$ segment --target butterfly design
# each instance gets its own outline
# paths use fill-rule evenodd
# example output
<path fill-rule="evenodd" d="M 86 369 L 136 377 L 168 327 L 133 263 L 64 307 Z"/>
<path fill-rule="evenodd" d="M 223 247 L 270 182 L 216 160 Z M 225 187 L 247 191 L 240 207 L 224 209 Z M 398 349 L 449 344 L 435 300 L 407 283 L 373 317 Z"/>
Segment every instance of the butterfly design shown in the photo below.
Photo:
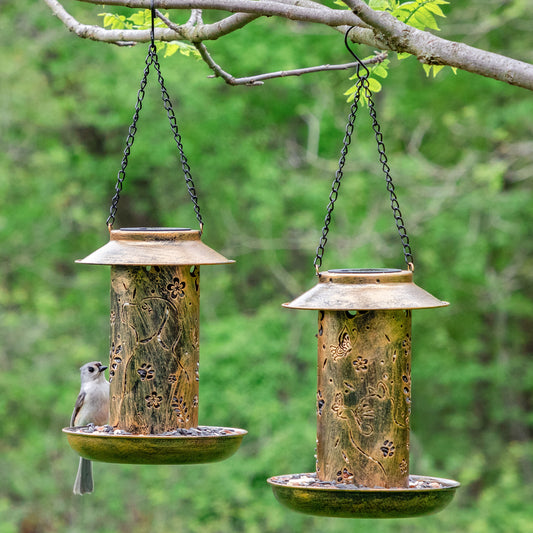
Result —
<path fill-rule="evenodd" d="M 330 351 L 334 361 L 336 361 L 342 357 L 346 357 L 348 353 L 352 350 L 352 346 L 350 338 L 346 328 L 343 328 L 339 336 L 339 345 L 330 345 Z"/>

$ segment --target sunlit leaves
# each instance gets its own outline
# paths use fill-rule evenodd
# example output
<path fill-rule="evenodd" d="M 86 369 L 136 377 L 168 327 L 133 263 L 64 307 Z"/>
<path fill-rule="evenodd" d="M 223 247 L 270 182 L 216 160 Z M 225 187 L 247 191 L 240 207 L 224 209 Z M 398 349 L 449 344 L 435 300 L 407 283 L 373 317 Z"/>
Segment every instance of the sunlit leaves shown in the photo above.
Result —
<path fill-rule="evenodd" d="M 423 30 L 427 28 L 438 31 L 439 29 L 436 19 L 437 16 L 441 17 L 445 16 L 440 6 L 450 3 L 445 0 L 416 0 L 405 3 L 393 2 L 386 2 L 392 4 L 397 4 L 391 9 L 385 9 L 401 21 L 414 27 Z"/>
<path fill-rule="evenodd" d="M 110 13 L 102 13 L 98 16 L 104 17 L 103 24 L 105 28 L 116 30 L 125 29 L 144 30 L 151 29 L 151 14 L 150 10 L 141 10 L 128 17 L 121 15 Z M 194 46 L 182 41 L 174 40 L 176 41 L 165 42 L 159 41 L 158 49 L 164 52 L 164 57 L 168 57 L 174 55 L 177 51 L 183 55 L 193 57 L 200 59 L 201 56 Z M 156 18 L 154 22 L 154 27 L 167 28 L 166 24 L 160 19 Z M 168 17 L 168 13 L 165 13 L 165 17 Z"/>
<path fill-rule="evenodd" d="M 373 65 L 367 65 L 369 72 L 368 83 L 368 87 L 372 93 L 375 93 L 381 91 L 382 87 L 381 83 L 375 77 L 386 78 L 388 75 L 388 71 L 390 60 L 386 59 L 381 62 Z M 352 101 L 357 89 L 357 84 L 355 84 L 344 93 L 347 97 L 347 101 Z M 362 91 L 360 99 L 361 103 L 366 104 L 367 98 Z M 357 80 L 357 73 L 350 77 L 350 80 Z M 363 60 L 367 60 L 371 59 L 375 56 L 369 56 Z"/>
<path fill-rule="evenodd" d="M 164 57 L 168 57 L 174 54 L 179 51 L 182 55 L 195 57 L 200 58 L 200 54 L 197 49 L 193 46 L 189 44 L 182 41 L 169 41 L 166 45 Z"/>

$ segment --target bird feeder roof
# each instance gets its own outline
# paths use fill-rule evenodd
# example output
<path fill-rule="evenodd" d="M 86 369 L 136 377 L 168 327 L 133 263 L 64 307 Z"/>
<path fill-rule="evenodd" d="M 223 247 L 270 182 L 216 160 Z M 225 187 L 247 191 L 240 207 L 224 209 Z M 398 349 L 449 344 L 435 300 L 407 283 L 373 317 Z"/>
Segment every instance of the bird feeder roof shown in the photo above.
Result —
<path fill-rule="evenodd" d="M 413 272 L 406 270 L 386 269 L 346 270 L 332 270 L 320 273 L 318 284 L 291 302 L 282 305 L 287 308 L 325 310 L 364 310 L 395 309 L 413 309 L 432 308 L 448 306 L 448 302 L 439 300 L 412 282 Z"/>
<path fill-rule="evenodd" d="M 233 259 L 229 260 L 200 241 L 201 231 L 184 228 L 121 228 L 123 229 L 110 231 L 110 241 L 105 245 L 83 259 L 75 262 L 87 264 L 144 266 L 159 265 L 201 265 L 234 263 Z"/>

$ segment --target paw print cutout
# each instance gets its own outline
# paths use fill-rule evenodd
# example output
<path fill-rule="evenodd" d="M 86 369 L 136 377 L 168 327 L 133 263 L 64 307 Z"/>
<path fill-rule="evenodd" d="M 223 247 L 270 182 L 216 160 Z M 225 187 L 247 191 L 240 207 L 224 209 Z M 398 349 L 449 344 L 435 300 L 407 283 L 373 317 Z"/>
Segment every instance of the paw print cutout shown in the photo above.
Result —
<path fill-rule="evenodd" d="M 381 452 L 383 453 L 383 457 L 391 457 L 393 456 L 395 451 L 395 447 L 393 443 L 393 441 L 385 440 L 383 444 L 380 448 Z"/>
<path fill-rule="evenodd" d="M 143 363 L 139 369 L 137 371 L 140 377 L 141 382 L 142 381 L 154 379 L 155 371 L 150 364 Z"/>

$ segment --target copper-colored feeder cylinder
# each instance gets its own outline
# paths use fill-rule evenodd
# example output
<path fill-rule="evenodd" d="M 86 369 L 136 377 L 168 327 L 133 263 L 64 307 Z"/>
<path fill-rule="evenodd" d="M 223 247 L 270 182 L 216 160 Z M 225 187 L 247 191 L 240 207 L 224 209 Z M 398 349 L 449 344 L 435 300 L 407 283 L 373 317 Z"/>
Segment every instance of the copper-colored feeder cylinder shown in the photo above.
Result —
<path fill-rule="evenodd" d="M 200 232 L 188 229 L 146 228 L 128 228 L 111 231 L 109 243 L 79 262 L 83 263 L 111 265 L 110 364 L 110 425 L 134 434 L 160 434 L 180 428 L 198 427 L 199 371 L 199 316 L 200 264 L 232 263 L 200 241 Z"/>
<path fill-rule="evenodd" d="M 411 309 L 447 306 L 447 302 L 438 300 L 412 282 L 412 272 L 397 270 L 338 270 L 321 273 L 318 285 L 286 306 L 291 308 L 319 310 L 318 332 L 317 449 L 316 473 L 320 480 L 370 487 L 405 488 L 409 486 L 409 421 L 411 410 Z"/>

